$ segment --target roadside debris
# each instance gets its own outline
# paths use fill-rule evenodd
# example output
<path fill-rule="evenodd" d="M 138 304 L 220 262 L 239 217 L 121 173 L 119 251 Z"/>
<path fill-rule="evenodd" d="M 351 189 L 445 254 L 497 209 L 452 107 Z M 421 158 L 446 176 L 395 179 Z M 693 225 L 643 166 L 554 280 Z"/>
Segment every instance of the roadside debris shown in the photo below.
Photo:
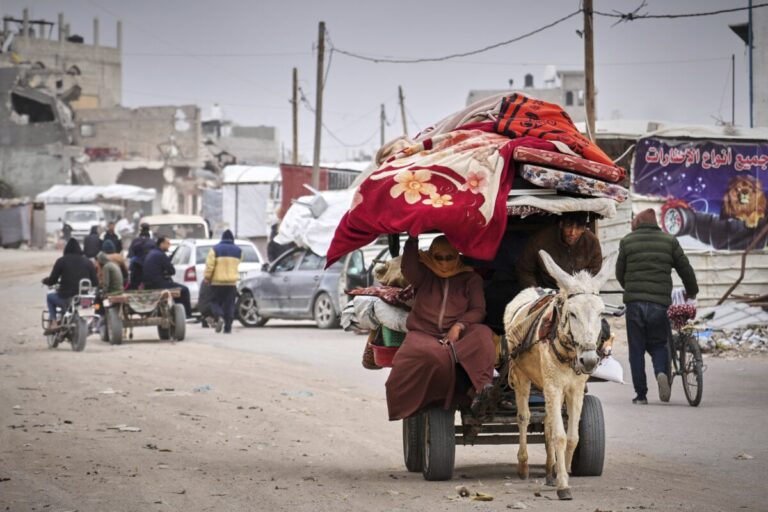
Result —
<path fill-rule="evenodd" d="M 467 487 L 463 485 L 454 487 L 459 498 L 447 496 L 448 499 L 455 500 L 461 498 L 468 498 L 472 501 L 492 501 L 495 499 L 492 495 L 481 492 L 473 492 Z"/>
<path fill-rule="evenodd" d="M 116 430 L 122 432 L 141 432 L 141 428 L 137 427 L 129 426 L 125 424 L 121 424 L 119 425 L 118 425 L 107 427 L 107 429 Z"/>
<path fill-rule="evenodd" d="M 519 510 L 523 510 L 528 508 L 526 504 L 522 502 L 515 502 L 515 503 L 508 505 L 507 508 Z"/>
<path fill-rule="evenodd" d="M 754 459 L 754 457 L 746 453 L 741 453 L 734 457 L 737 460 L 750 460 Z"/>
<path fill-rule="evenodd" d="M 711 352 L 715 355 L 727 355 L 732 352 L 741 353 L 749 353 L 768 352 L 768 327 L 762 327 L 746 328 L 741 328 L 707 333 L 703 333 L 704 335 L 709 334 L 709 336 L 699 336 L 699 343 L 703 351 L 707 352 Z"/>
<path fill-rule="evenodd" d="M 197 386 L 193 388 L 193 392 L 208 392 L 213 390 L 213 386 L 209 384 L 205 384 L 203 385 Z"/>
<path fill-rule="evenodd" d="M 306 390 L 301 390 L 299 391 L 282 391 L 280 395 L 292 398 L 300 398 L 313 397 L 314 393 L 310 391 Z"/>

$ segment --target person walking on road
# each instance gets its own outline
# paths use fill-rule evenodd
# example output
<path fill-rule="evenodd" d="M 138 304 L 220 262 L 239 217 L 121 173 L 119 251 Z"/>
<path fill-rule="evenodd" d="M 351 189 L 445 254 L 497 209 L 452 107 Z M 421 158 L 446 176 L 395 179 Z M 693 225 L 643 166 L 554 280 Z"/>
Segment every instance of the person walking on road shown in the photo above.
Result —
<path fill-rule="evenodd" d="M 223 326 L 224 333 L 231 333 L 232 323 L 234 318 L 237 284 L 239 277 L 238 266 L 242 258 L 242 251 L 234 242 L 234 236 L 230 230 L 226 230 L 222 235 L 221 241 L 210 250 L 207 257 L 203 284 L 211 284 L 211 306 L 215 321 L 214 325 L 216 332 L 221 332 Z"/>
<path fill-rule="evenodd" d="M 97 254 L 101 251 L 101 240 L 99 237 L 98 226 L 92 226 L 89 234 L 84 238 L 83 249 L 84 254 L 88 258 L 95 258 Z"/>
<path fill-rule="evenodd" d="M 616 278 L 624 289 L 623 300 L 626 305 L 626 318 L 630 365 L 636 397 L 632 401 L 636 404 L 647 404 L 647 385 L 645 371 L 645 352 L 650 354 L 658 386 L 660 401 L 667 402 L 670 398 L 670 384 L 668 362 L 668 343 L 670 327 L 667 309 L 671 303 L 672 283 L 671 273 L 674 268 L 683 282 L 688 298 L 694 299 L 699 291 L 695 273 L 677 239 L 673 236 L 662 232 L 657 223 L 654 209 L 645 209 L 632 220 L 632 231 L 620 241 L 619 255 L 616 264 Z"/>

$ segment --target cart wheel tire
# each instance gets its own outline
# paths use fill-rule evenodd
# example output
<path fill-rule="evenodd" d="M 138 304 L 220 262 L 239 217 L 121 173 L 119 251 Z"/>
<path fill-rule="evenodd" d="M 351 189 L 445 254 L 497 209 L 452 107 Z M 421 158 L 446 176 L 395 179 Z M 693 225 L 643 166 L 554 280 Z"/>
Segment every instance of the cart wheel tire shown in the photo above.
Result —
<path fill-rule="evenodd" d="M 446 410 L 439 407 L 435 407 L 426 410 L 423 414 L 423 462 L 422 473 L 425 480 L 430 481 L 443 481 L 452 479 L 455 460 L 455 429 L 454 425 L 455 413 L 453 409 Z"/>
<path fill-rule="evenodd" d="M 572 476 L 600 476 L 603 470 L 605 453 L 605 430 L 603 410 L 599 399 L 593 395 L 585 395 L 582 410 L 579 426 L 579 441 L 573 456 L 571 471 Z"/>
<path fill-rule="evenodd" d="M 424 422 L 422 414 L 419 414 L 402 420 L 403 450 L 405 466 L 409 472 L 419 472 L 423 470 L 424 459 L 423 458 Z"/>
<path fill-rule="evenodd" d="M 73 324 L 72 329 L 72 337 L 71 341 L 73 350 L 77 352 L 83 351 L 86 345 L 86 341 L 88 334 L 88 324 L 86 320 L 75 315 L 72 320 Z"/>
<path fill-rule="evenodd" d="M 701 402 L 703 390 L 703 364 L 701 352 L 698 342 L 694 337 L 687 336 L 682 348 L 681 355 L 682 380 L 685 395 L 687 400 L 691 406 L 698 406 Z"/>
<path fill-rule="evenodd" d="M 243 291 L 238 297 L 236 305 L 236 312 L 237 318 L 241 325 L 249 328 L 260 327 L 266 324 L 268 320 L 268 318 L 261 316 L 258 311 L 255 299 L 251 293 L 247 291 Z"/>
<path fill-rule="evenodd" d="M 109 342 L 110 338 L 107 324 L 106 313 L 101 319 L 99 327 L 99 334 L 101 341 L 105 342 Z"/>
<path fill-rule="evenodd" d="M 46 335 L 46 339 L 47 345 L 49 349 L 54 349 L 58 347 L 59 342 L 56 334 L 49 334 L 51 335 Z"/>
<path fill-rule="evenodd" d="M 169 328 L 165 328 L 161 326 L 157 326 L 158 336 L 160 340 L 170 340 L 171 338 L 171 330 L 169 326 Z"/>
<path fill-rule="evenodd" d="M 323 292 L 318 295 L 315 300 L 313 306 L 313 317 L 319 329 L 330 329 L 339 327 L 340 323 L 340 319 L 335 310 L 331 297 L 327 293 Z"/>
<path fill-rule="evenodd" d="M 123 339 L 123 328 L 122 321 L 119 310 L 116 308 L 108 308 L 106 315 L 105 322 L 109 337 L 109 342 L 113 345 L 118 345 L 122 343 Z"/>
<path fill-rule="evenodd" d="M 185 339 L 186 325 L 186 314 L 183 305 L 179 304 L 174 304 L 172 311 L 173 320 L 172 327 L 172 335 L 174 340 L 178 341 L 182 341 Z"/>

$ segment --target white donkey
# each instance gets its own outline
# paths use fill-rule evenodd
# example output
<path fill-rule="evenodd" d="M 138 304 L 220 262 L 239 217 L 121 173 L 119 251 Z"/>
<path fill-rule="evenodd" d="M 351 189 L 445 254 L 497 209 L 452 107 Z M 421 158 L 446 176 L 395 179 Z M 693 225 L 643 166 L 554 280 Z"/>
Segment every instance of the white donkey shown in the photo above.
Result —
<path fill-rule="evenodd" d="M 538 340 L 540 321 L 531 327 L 535 332 L 525 338 L 529 346 L 520 346 L 522 340 L 520 326 L 529 309 L 540 297 L 535 288 L 529 288 L 519 293 L 505 309 L 504 324 L 510 352 L 513 356 L 509 371 L 509 383 L 515 390 L 519 430 L 518 475 L 525 480 L 528 476 L 527 430 L 530 420 L 529 399 L 531 382 L 544 392 L 546 414 L 545 419 L 546 473 L 547 485 L 554 485 L 556 476 L 557 495 L 561 499 L 572 499 L 568 484 L 568 477 L 574 452 L 579 440 L 578 429 L 582 408 L 586 381 L 599 363 L 597 348 L 601 327 L 601 314 L 604 310 L 604 304 L 598 293 L 609 276 L 613 266 L 606 259 L 597 277 L 584 270 L 571 276 L 561 269 L 545 251 L 539 251 L 540 256 L 548 272 L 556 281 L 560 290 L 549 302 L 543 318 L 553 314 L 552 336 Z M 568 421 L 567 438 L 561 413 L 564 400 L 567 409 Z"/>

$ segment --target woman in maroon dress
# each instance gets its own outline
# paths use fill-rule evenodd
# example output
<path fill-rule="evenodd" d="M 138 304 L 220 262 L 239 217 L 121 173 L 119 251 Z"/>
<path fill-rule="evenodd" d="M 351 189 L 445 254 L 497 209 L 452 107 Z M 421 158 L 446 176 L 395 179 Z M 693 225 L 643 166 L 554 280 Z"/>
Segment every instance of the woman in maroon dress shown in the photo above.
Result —
<path fill-rule="evenodd" d="M 474 398 L 471 409 L 478 417 L 483 415 L 491 398 L 495 351 L 491 330 L 481 323 L 486 314 L 482 278 L 460 260 L 458 252 L 443 235 L 433 241 L 428 252 L 418 251 L 418 238 L 410 237 L 405 245 L 401 266 L 403 275 L 416 289 L 415 303 L 407 321 L 408 332 L 402 346 L 394 357 L 392 370 L 386 383 L 387 399 L 390 420 L 403 419 L 430 405 L 438 405 L 447 409 L 454 406 L 462 397 L 455 396 L 457 366 L 461 367 L 470 380 Z"/>

